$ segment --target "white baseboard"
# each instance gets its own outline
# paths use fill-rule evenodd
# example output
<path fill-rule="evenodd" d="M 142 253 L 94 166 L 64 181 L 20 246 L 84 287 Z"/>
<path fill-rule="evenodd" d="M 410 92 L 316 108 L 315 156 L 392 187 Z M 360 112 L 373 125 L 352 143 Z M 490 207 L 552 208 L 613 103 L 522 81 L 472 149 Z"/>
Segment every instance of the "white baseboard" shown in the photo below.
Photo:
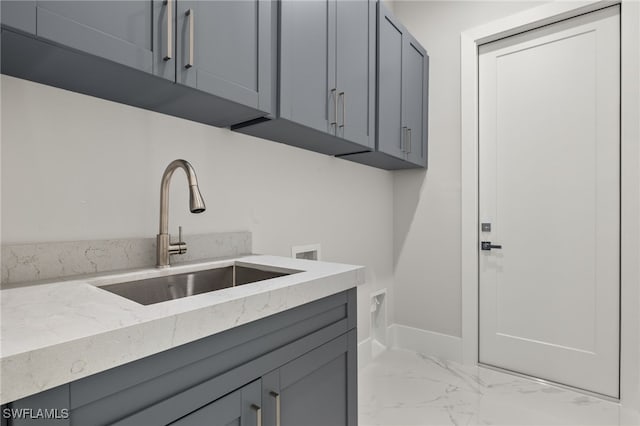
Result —
<path fill-rule="evenodd" d="M 398 324 L 392 324 L 388 329 L 388 338 L 389 346 L 395 349 L 399 349 L 411 351 L 426 355 L 433 356 L 457 362 L 462 362 L 462 339 L 458 337 L 443 334 Z M 358 343 L 358 368 L 361 369 L 367 366 L 373 359 L 373 341 L 370 337 Z"/>
<path fill-rule="evenodd" d="M 362 369 L 370 363 L 372 359 L 372 341 L 370 337 L 358 343 L 358 370 Z"/>
<path fill-rule="evenodd" d="M 398 324 L 392 324 L 389 328 L 389 338 L 393 348 L 412 351 L 426 355 L 433 356 L 457 362 L 462 362 L 462 340 L 461 338 Z"/>

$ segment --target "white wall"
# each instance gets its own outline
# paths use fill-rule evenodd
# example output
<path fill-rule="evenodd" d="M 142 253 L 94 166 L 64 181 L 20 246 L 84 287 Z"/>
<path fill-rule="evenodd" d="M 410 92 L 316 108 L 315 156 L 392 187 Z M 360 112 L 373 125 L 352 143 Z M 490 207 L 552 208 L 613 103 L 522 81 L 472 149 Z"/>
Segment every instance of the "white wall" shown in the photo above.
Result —
<path fill-rule="evenodd" d="M 189 214 L 186 180 L 181 171 L 176 172 L 171 185 L 170 206 L 170 230 L 176 234 L 179 223 L 189 233 L 246 230 L 252 231 L 254 252 L 290 256 L 291 245 L 321 243 L 323 260 L 366 265 L 367 285 L 359 289 L 359 338 L 363 341 L 369 334 L 368 302 L 369 292 L 392 285 L 392 207 L 393 173 L 228 131 L 2 75 L 2 124 L 2 244 L 10 243 L 139 237 L 153 237 L 158 231 L 160 177 L 172 159 L 183 158 L 193 163 L 208 210 L 200 215 Z"/>
<path fill-rule="evenodd" d="M 543 2 L 429 1 L 395 1 L 395 13 L 428 52 L 430 59 L 429 132 L 429 168 L 427 172 L 414 171 L 396 172 L 394 183 L 394 242 L 396 323 L 453 336 L 461 336 L 461 278 L 460 267 L 461 245 L 461 210 L 460 33 L 465 30 L 536 6 Z"/>

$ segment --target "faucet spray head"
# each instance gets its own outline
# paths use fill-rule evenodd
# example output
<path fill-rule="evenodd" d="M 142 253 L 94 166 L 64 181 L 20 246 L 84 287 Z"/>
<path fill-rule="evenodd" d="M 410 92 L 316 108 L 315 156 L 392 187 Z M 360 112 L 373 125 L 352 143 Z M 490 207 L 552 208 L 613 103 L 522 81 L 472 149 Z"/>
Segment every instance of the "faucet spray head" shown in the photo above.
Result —
<path fill-rule="evenodd" d="M 191 213 L 201 213 L 206 210 L 206 206 L 203 198 L 197 185 L 189 185 L 190 199 L 190 209 Z"/>

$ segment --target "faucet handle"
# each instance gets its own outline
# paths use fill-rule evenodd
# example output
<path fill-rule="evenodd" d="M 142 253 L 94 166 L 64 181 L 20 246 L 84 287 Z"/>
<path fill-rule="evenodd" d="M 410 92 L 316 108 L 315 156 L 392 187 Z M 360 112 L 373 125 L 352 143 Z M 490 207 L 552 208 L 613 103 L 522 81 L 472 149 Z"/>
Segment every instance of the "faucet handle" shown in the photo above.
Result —
<path fill-rule="evenodd" d="M 187 246 L 185 242 L 183 242 L 182 235 L 182 226 L 179 226 L 179 231 L 178 242 L 175 244 L 177 245 L 179 250 L 177 254 L 183 254 L 187 252 Z"/>
<path fill-rule="evenodd" d="M 186 253 L 187 249 L 187 246 L 182 237 L 182 226 L 179 226 L 179 230 L 178 240 L 179 241 L 174 244 L 177 246 L 178 250 L 177 254 L 182 254 Z"/>
<path fill-rule="evenodd" d="M 179 232 L 178 241 L 173 243 L 169 242 L 169 244 L 168 251 L 170 255 L 179 254 L 183 254 L 187 252 L 187 247 L 186 243 L 182 241 L 182 226 L 179 226 Z"/>

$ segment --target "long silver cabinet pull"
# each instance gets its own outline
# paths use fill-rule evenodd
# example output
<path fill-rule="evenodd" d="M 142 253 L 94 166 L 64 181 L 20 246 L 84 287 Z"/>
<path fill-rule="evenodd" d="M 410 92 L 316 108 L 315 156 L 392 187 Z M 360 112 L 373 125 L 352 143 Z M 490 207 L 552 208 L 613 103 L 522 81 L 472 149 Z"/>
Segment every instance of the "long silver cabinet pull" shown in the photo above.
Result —
<path fill-rule="evenodd" d="M 334 102 L 334 108 L 333 121 L 330 121 L 330 125 L 335 126 L 337 125 L 337 108 L 338 104 L 337 99 L 337 89 L 333 88 L 335 89 L 331 89 L 330 93 L 333 98 Z"/>
<path fill-rule="evenodd" d="M 256 413 L 256 426 L 262 426 L 262 412 L 261 407 L 254 404 L 252 404 L 251 407 Z"/>
<path fill-rule="evenodd" d="M 164 4 L 167 8 L 167 18 L 166 31 L 167 41 L 166 50 L 166 54 L 163 59 L 166 61 L 172 59 L 173 34 L 173 0 L 165 0 Z"/>
<path fill-rule="evenodd" d="M 341 128 L 344 128 L 346 124 L 345 117 L 346 113 L 345 112 L 346 107 L 345 92 L 340 92 L 338 96 L 342 98 L 342 124 L 338 126 Z"/>
<path fill-rule="evenodd" d="M 411 128 L 409 128 L 407 129 L 408 137 L 408 146 L 407 153 L 411 153 L 412 151 L 412 132 Z"/>
<path fill-rule="evenodd" d="M 192 9 L 188 9 L 185 14 L 188 18 L 189 24 L 189 57 L 188 61 L 185 65 L 185 68 L 190 68 L 194 66 L 194 25 L 195 13 Z"/>
<path fill-rule="evenodd" d="M 281 399 L 280 394 L 274 391 L 271 391 L 269 395 L 275 398 L 276 408 L 276 426 L 281 426 Z"/>
<path fill-rule="evenodd" d="M 407 136 L 407 127 L 405 126 L 402 127 L 401 138 L 401 142 L 400 147 L 402 152 L 406 152 Z"/>

